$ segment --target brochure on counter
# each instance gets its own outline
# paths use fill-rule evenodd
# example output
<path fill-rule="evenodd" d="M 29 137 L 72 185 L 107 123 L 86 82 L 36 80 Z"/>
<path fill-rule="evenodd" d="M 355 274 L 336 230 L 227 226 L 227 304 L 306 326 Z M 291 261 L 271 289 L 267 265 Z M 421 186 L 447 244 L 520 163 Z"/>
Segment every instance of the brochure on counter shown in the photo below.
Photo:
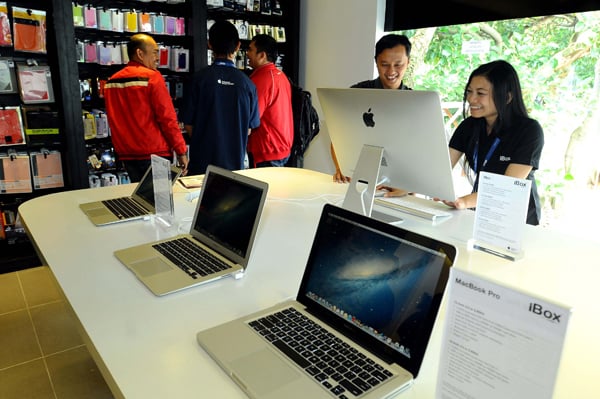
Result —
<path fill-rule="evenodd" d="M 522 242 L 526 221 L 531 185 L 529 180 L 516 178 L 503 175 L 485 172 L 481 172 L 479 178 L 479 185 L 473 234 L 473 238 L 469 244 L 475 249 L 480 250 L 514 261 L 524 257 L 524 252 L 522 246 Z"/>
<path fill-rule="evenodd" d="M 440 365 L 435 399 L 470 399 L 474 398 L 501 399 L 511 398 L 548 399 L 552 398 L 571 310 L 568 306 L 560 305 L 496 283 L 457 268 L 452 268 L 447 290 L 447 306 L 440 358 Z"/>

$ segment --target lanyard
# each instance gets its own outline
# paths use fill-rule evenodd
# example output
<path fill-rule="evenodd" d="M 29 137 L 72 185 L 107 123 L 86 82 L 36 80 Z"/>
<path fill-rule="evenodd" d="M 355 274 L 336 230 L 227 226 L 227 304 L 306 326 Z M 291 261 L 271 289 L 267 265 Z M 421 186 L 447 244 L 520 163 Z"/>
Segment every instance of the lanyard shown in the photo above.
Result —
<path fill-rule="evenodd" d="M 474 162 L 473 169 L 476 176 L 476 179 L 473 186 L 473 192 L 476 192 L 478 187 L 479 174 L 478 167 L 479 143 L 479 139 L 476 143 L 473 158 Z M 483 170 L 496 149 L 500 142 L 500 138 L 496 137 L 490 148 L 487 153 L 482 163 L 481 170 Z"/>

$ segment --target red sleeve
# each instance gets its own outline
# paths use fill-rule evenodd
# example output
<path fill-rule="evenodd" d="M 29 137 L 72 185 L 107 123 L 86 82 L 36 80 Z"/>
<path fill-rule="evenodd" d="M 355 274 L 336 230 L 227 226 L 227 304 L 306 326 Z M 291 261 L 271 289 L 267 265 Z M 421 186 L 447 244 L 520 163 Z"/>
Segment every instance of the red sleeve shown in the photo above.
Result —
<path fill-rule="evenodd" d="M 269 73 L 263 73 L 265 72 L 256 74 L 250 78 L 254 83 L 256 87 L 257 91 L 259 114 L 259 118 L 262 119 L 264 112 L 267 107 L 271 102 L 273 87 L 272 82 L 269 81 L 269 79 L 265 79 Z"/>
<path fill-rule="evenodd" d="M 174 108 L 172 100 L 166 86 L 163 76 L 159 73 L 155 73 L 151 78 L 150 84 L 151 86 L 151 103 L 157 123 L 165 139 L 171 148 L 178 154 L 185 154 L 188 150 L 177 119 L 177 115 Z"/>

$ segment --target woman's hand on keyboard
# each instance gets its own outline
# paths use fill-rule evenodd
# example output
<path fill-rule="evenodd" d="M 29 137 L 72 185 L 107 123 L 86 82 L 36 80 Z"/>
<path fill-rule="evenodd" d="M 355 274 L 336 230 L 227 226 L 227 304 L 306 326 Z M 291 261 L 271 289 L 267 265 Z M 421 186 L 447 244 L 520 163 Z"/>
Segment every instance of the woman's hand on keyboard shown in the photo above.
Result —
<path fill-rule="evenodd" d="M 463 196 L 458 198 L 452 201 L 448 200 L 444 200 L 439 198 L 433 198 L 434 202 L 435 201 L 441 202 L 450 207 L 457 209 L 463 209 L 467 208 L 467 204 Z"/>
<path fill-rule="evenodd" d="M 405 190 L 389 186 L 384 185 L 380 185 L 375 188 L 379 191 L 387 191 L 381 196 L 386 197 L 401 197 L 410 194 L 407 190 Z"/>

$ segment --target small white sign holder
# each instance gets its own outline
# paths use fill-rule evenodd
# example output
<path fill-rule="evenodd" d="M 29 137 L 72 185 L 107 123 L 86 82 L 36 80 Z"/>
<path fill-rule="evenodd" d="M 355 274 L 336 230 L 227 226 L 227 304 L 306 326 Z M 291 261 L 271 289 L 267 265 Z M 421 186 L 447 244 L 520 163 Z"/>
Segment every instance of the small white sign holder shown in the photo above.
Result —
<path fill-rule="evenodd" d="M 446 309 L 435 399 L 470 399 L 474 398 L 503 399 L 516 397 L 532 399 L 548 399 L 552 398 L 568 325 L 572 310 L 569 306 L 561 305 L 491 281 L 466 271 L 452 267 L 446 293 Z"/>
<path fill-rule="evenodd" d="M 151 157 L 152 171 L 154 191 L 155 207 L 155 219 L 159 221 L 167 227 L 172 227 L 174 220 L 174 210 L 173 189 L 170 174 L 170 161 L 162 157 L 157 156 L 153 154 Z"/>
<path fill-rule="evenodd" d="M 480 172 L 478 193 L 473 234 L 473 238 L 468 242 L 468 246 L 473 249 L 479 250 L 513 261 L 523 258 L 524 254 L 522 246 L 522 240 L 525 227 L 531 186 L 531 181 L 487 172 Z"/>

